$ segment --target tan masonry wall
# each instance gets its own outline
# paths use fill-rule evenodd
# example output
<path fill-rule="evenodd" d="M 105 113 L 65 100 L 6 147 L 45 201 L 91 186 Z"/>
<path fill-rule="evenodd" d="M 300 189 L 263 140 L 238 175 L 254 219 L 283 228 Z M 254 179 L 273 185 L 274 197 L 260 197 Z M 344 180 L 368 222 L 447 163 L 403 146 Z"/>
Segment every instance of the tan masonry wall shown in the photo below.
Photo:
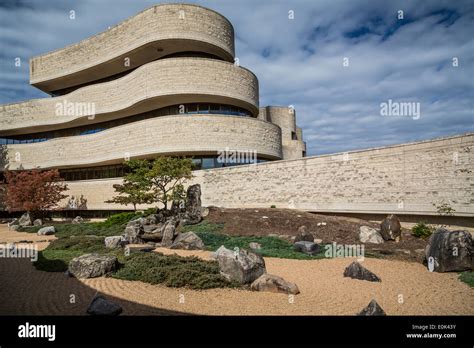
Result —
<path fill-rule="evenodd" d="M 436 215 L 436 209 L 432 204 L 449 203 L 458 216 L 474 216 L 474 134 L 465 135 L 380 148 L 292 160 L 286 160 L 228 168 L 214 169 L 194 172 L 193 182 L 202 184 L 202 204 L 226 207 L 268 207 L 275 205 L 280 208 L 291 208 L 323 212 L 385 213 Z M 112 185 L 121 181 L 104 179 L 69 183 L 70 195 L 83 195 L 87 200 L 88 209 L 122 209 L 125 207 L 103 203 L 114 195 Z"/>
<path fill-rule="evenodd" d="M 244 117 L 224 115 L 214 115 L 195 114 L 187 115 L 163 116 L 135 122 L 112 128 L 93 134 L 52 139 L 44 142 L 27 144 L 7 145 L 9 169 L 18 169 L 47 168 L 75 166 L 86 166 L 110 163 L 122 163 L 127 156 L 131 158 L 156 156 L 162 154 L 204 154 L 224 151 L 228 148 L 234 151 L 256 151 L 260 156 L 275 159 L 282 159 L 281 136 L 281 131 L 279 127 L 271 123 L 249 117 Z"/>
<path fill-rule="evenodd" d="M 174 4 L 153 6 L 103 32 L 72 45 L 32 58 L 30 62 L 30 84 L 36 84 L 40 82 L 65 77 L 63 82 L 55 83 L 56 88 L 68 82 L 69 75 L 97 66 L 101 68 L 98 72 L 103 75 L 106 71 L 111 75 L 126 70 L 122 60 L 114 63 L 109 61 L 122 56 L 130 57 L 131 67 L 138 66 L 174 52 L 185 51 L 197 51 L 206 52 L 217 55 L 229 61 L 233 61 L 234 51 L 234 30 L 230 22 L 223 16 L 214 11 L 196 5 Z M 83 82 L 93 79 L 98 79 L 105 76 L 94 76 L 85 72 L 83 76 L 76 82 Z M 149 49 L 136 52 L 138 49 L 148 45 Z M 50 85 L 46 83 L 45 88 L 51 90 Z"/>
<path fill-rule="evenodd" d="M 248 70 L 227 62 L 202 58 L 170 58 L 149 63 L 119 79 L 108 82 L 87 86 L 60 97 L 36 99 L 21 103 L 0 105 L 0 135 L 6 135 L 8 130 L 27 129 L 39 131 L 39 126 L 44 126 L 49 131 L 53 125 L 63 125 L 80 118 L 86 124 L 117 118 L 159 108 L 167 105 L 201 101 L 205 102 L 228 103 L 248 109 L 257 115 L 259 95 L 257 78 Z M 56 115 L 57 103 L 64 105 L 65 100 L 68 103 L 89 103 L 95 105 L 95 119 L 88 119 L 88 115 L 60 116 Z"/>

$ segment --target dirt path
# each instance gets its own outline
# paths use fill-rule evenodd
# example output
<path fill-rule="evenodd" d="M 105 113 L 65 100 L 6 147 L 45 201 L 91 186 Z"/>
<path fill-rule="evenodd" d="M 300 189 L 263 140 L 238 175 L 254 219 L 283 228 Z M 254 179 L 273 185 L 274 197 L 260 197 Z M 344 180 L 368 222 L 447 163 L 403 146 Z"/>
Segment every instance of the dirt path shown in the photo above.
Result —
<path fill-rule="evenodd" d="M 266 258 L 267 271 L 294 282 L 299 286 L 301 294 L 295 296 L 292 304 L 287 295 L 231 289 L 215 289 L 203 291 L 168 288 L 158 285 L 105 278 L 82 280 L 68 277 L 61 273 L 49 273 L 35 270 L 30 260 L 22 259 L 0 259 L 0 314 L 33 315 L 80 315 L 84 313 L 92 297 L 98 291 L 122 305 L 126 315 L 145 314 L 175 314 L 180 313 L 226 315 L 355 315 L 374 297 L 388 315 L 474 315 L 474 301 L 473 290 L 457 279 L 457 273 L 430 273 L 420 263 L 374 259 L 365 259 L 362 264 L 382 278 L 381 284 L 350 279 L 342 277 L 344 269 L 353 259 L 291 260 Z M 28 238 L 35 239 L 35 235 L 8 231 L 5 225 L 0 225 L 0 244 L 17 237 L 22 241 Z M 209 252 L 197 252 L 164 250 L 168 253 L 175 253 L 187 256 L 193 253 L 206 259 Z M 71 295 L 75 296 L 76 303 L 70 303 Z"/>

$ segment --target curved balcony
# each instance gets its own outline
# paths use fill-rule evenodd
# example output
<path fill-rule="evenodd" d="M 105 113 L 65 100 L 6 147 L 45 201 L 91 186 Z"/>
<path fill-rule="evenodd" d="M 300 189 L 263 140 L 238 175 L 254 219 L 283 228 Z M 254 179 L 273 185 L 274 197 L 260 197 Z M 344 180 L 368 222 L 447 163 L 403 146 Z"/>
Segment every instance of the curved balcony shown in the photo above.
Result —
<path fill-rule="evenodd" d="M 30 100 L 22 103 L 0 105 L 0 135 L 10 135 L 32 133 L 92 124 L 120 118 L 157 109 L 171 105 L 201 102 L 225 104 L 243 108 L 250 111 L 253 116 L 258 115 L 258 79 L 248 70 L 223 61 L 203 58 L 170 58 L 149 63 L 116 80 L 83 87 L 63 96 L 51 98 Z"/>
<path fill-rule="evenodd" d="M 75 44 L 30 59 L 30 83 L 43 91 L 51 92 L 92 82 L 130 70 L 147 63 L 175 53 L 186 52 L 199 52 L 208 54 L 230 62 L 234 61 L 234 31 L 232 25 L 226 18 L 214 11 L 196 5 L 174 4 L 165 4 L 151 7 L 105 31 Z M 124 64 L 127 57 L 130 64 Z"/>
<path fill-rule="evenodd" d="M 184 115 L 164 116 L 131 123 L 92 134 L 52 139 L 42 143 L 7 145 L 7 165 L 9 169 L 56 168 L 76 167 L 120 163 L 126 158 L 148 158 L 160 155 L 201 155 L 214 154 L 226 150 L 244 152 L 255 151 L 259 158 L 272 159 L 282 159 L 281 131 L 279 127 L 271 123 L 253 118 L 224 115 L 212 115 L 198 114 L 196 115 Z"/>

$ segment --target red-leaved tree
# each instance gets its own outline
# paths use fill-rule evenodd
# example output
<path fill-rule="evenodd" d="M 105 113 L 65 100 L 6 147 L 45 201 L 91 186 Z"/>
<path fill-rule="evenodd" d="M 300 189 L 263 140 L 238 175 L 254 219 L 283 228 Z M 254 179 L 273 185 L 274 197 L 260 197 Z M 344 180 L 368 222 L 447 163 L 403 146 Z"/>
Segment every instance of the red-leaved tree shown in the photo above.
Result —
<path fill-rule="evenodd" d="M 6 185 L 6 204 L 9 212 L 16 211 L 26 211 L 30 213 L 30 216 L 38 217 L 42 217 L 46 211 L 55 209 L 60 201 L 68 196 L 62 193 L 67 189 L 67 185 L 60 182 L 63 180 L 60 176 L 58 170 L 25 170 L 21 171 L 5 171 Z"/>

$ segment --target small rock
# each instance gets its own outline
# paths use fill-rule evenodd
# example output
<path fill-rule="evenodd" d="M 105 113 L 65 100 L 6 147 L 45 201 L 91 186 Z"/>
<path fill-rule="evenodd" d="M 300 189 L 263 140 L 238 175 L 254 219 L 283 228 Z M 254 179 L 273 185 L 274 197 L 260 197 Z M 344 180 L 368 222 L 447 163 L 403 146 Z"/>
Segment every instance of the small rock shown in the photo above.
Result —
<path fill-rule="evenodd" d="M 42 228 L 37 231 L 37 235 L 51 235 L 55 234 L 55 227 L 53 226 L 47 226 Z"/>
<path fill-rule="evenodd" d="M 175 236 L 176 232 L 176 227 L 178 223 L 179 222 L 174 219 L 173 218 L 168 220 L 165 224 L 163 228 L 163 232 L 162 233 L 163 235 L 161 243 L 163 247 L 168 247 L 172 245 L 173 244 L 173 240 Z"/>
<path fill-rule="evenodd" d="M 305 241 L 310 242 L 314 242 L 314 236 L 309 232 L 307 230 L 306 226 L 303 225 L 298 228 L 298 231 L 295 240 L 295 242 Z"/>
<path fill-rule="evenodd" d="M 19 226 L 19 219 L 15 218 L 12 221 L 7 224 L 8 227 L 17 226 Z"/>
<path fill-rule="evenodd" d="M 401 238 L 401 225 L 399 220 L 397 216 L 395 215 L 389 215 L 381 222 L 380 229 L 380 233 L 384 240 L 394 240 L 399 241 Z"/>
<path fill-rule="evenodd" d="M 241 249 L 233 251 L 225 248 L 226 247 L 220 247 L 216 253 L 217 260 L 219 264 L 220 273 L 227 279 L 239 282 L 241 284 L 246 284 L 251 283 L 263 274 L 266 273 L 265 263 L 262 257 L 258 254 Z"/>
<path fill-rule="evenodd" d="M 251 249 L 256 250 L 260 250 L 261 248 L 261 244 L 254 242 L 253 242 L 249 243 L 250 250 Z"/>
<path fill-rule="evenodd" d="M 91 315 L 109 316 L 113 316 L 118 315 L 122 312 L 122 307 L 115 303 L 107 300 L 102 296 L 99 295 L 94 297 L 92 301 L 87 310 L 87 313 Z"/>
<path fill-rule="evenodd" d="M 354 279 L 365 280 L 375 282 L 380 282 L 381 280 L 380 278 L 373 273 L 362 266 L 359 262 L 355 261 L 354 261 L 345 269 L 344 273 L 344 277 L 349 277 Z"/>
<path fill-rule="evenodd" d="M 206 217 L 208 216 L 210 212 L 209 208 L 205 207 L 202 207 L 201 211 L 201 215 L 202 217 Z"/>
<path fill-rule="evenodd" d="M 20 230 L 18 229 L 22 226 L 17 225 L 13 225 L 9 227 L 9 230 L 14 231 Z"/>
<path fill-rule="evenodd" d="M 111 248 L 111 249 L 120 247 L 122 243 L 122 236 L 108 236 L 110 237 L 106 237 L 104 241 L 105 243 L 105 247 L 107 248 Z"/>
<path fill-rule="evenodd" d="M 318 244 L 322 244 L 323 240 L 321 239 L 316 238 L 315 240 L 314 238 L 314 243 Z"/>
<path fill-rule="evenodd" d="M 359 229 L 359 238 L 360 242 L 365 243 L 379 244 L 384 243 L 384 240 L 380 233 L 375 229 L 367 226 L 361 226 Z"/>
<path fill-rule="evenodd" d="M 18 221 L 18 224 L 23 227 L 26 226 L 31 226 L 32 224 L 32 220 L 29 213 L 27 212 L 23 214 Z"/>
<path fill-rule="evenodd" d="M 72 221 L 73 224 L 80 224 L 84 222 L 84 219 L 80 216 L 76 216 Z"/>
<path fill-rule="evenodd" d="M 293 247 L 295 251 L 304 253 L 310 255 L 314 255 L 318 253 L 320 249 L 319 245 L 316 244 L 312 242 L 306 241 L 300 241 L 295 243 Z"/>
<path fill-rule="evenodd" d="M 33 222 L 33 226 L 42 226 L 43 224 L 42 220 L 40 219 L 35 219 Z"/>
<path fill-rule="evenodd" d="M 271 233 L 266 236 L 270 237 L 274 237 L 276 238 L 280 235 L 277 234 Z"/>
<path fill-rule="evenodd" d="M 124 247 L 124 254 L 128 256 L 129 255 L 133 253 L 148 252 L 154 251 L 155 247 L 148 244 L 129 244 Z"/>
<path fill-rule="evenodd" d="M 262 219 L 268 219 L 268 216 L 262 216 Z"/>
<path fill-rule="evenodd" d="M 300 292 L 296 284 L 289 282 L 278 276 L 268 274 L 264 274 L 251 283 L 251 290 L 256 291 L 262 291 L 282 293 L 291 294 L 295 295 L 300 293 Z"/>
<path fill-rule="evenodd" d="M 326 226 L 326 222 L 320 222 L 316 224 L 318 225 L 316 226 Z"/>
<path fill-rule="evenodd" d="M 182 233 L 177 236 L 173 243 L 170 247 L 170 249 L 196 250 L 204 250 L 205 248 L 204 244 L 200 238 L 193 232 L 185 232 L 187 233 Z"/>
<path fill-rule="evenodd" d="M 102 255 L 95 253 L 82 255 L 71 260 L 68 268 L 69 272 L 77 278 L 90 278 L 99 277 L 107 274 L 115 270 L 117 259 L 116 257 L 108 255 Z"/>
<path fill-rule="evenodd" d="M 371 302 L 357 315 L 362 316 L 386 316 L 386 314 L 383 310 L 378 304 L 375 300 L 371 300 Z"/>

